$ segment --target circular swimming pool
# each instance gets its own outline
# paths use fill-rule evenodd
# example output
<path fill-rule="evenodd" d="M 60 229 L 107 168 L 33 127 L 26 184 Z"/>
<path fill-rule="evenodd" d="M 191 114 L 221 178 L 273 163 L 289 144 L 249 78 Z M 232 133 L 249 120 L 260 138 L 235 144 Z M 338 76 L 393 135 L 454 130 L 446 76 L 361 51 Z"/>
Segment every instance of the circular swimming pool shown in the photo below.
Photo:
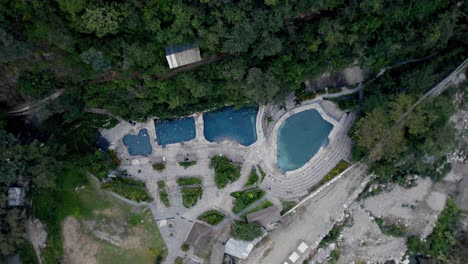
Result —
<path fill-rule="evenodd" d="M 277 159 L 280 170 L 285 171 L 289 171 L 297 169 L 304 165 L 317 153 L 321 146 L 326 146 L 328 143 L 328 137 L 333 127 L 333 125 L 323 119 L 319 112 L 314 109 L 303 111 L 288 117 L 278 129 L 277 144 Z"/>

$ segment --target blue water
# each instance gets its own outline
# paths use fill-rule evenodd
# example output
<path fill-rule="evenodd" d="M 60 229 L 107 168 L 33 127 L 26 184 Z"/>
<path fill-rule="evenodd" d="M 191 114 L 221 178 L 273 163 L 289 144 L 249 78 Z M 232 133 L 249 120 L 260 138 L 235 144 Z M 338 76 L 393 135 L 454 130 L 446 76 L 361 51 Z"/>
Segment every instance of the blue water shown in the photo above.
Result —
<path fill-rule="evenodd" d="M 178 143 L 188 141 L 194 139 L 196 135 L 195 122 L 193 117 L 189 117 L 187 118 L 176 119 L 161 121 L 155 121 L 155 125 L 158 144 L 161 145 L 165 145 L 174 143 Z"/>
<path fill-rule="evenodd" d="M 234 141 L 242 145 L 247 146 L 251 145 L 257 140 L 256 129 L 256 119 L 258 108 L 254 107 L 245 107 L 237 109 L 230 107 L 226 107 L 221 109 L 203 114 L 204 124 L 204 135 L 207 140 L 211 142 L 219 142 L 225 140 L 229 140 Z"/>
<path fill-rule="evenodd" d="M 278 131 L 277 144 L 278 166 L 283 171 L 288 171 L 297 169 L 301 167 L 305 164 L 317 153 L 321 146 L 326 146 L 328 143 L 328 136 L 334 126 L 323 119 L 317 110 L 311 109 L 313 110 L 306 110 L 291 116 L 281 125 Z"/>
<path fill-rule="evenodd" d="M 150 139 L 147 129 L 141 129 L 138 134 L 139 135 L 134 135 L 128 134 L 124 136 L 123 141 L 124 145 L 127 147 L 128 151 L 131 156 L 138 156 L 136 155 L 148 156 L 151 154 L 152 150 Z"/>

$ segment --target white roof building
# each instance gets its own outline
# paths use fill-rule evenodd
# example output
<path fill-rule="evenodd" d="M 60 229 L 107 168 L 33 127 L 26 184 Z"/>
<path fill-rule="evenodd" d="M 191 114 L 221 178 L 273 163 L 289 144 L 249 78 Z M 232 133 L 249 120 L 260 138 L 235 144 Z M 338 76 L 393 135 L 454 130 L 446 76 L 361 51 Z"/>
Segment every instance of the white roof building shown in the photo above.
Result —
<path fill-rule="evenodd" d="M 166 58 L 168 62 L 170 69 L 176 68 L 185 65 L 200 61 L 201 61 L 200 51 L 198 47 L 195 43 L 190 44 L 186 44 L 169 46 L 165 48 L 166 54 Z"/>

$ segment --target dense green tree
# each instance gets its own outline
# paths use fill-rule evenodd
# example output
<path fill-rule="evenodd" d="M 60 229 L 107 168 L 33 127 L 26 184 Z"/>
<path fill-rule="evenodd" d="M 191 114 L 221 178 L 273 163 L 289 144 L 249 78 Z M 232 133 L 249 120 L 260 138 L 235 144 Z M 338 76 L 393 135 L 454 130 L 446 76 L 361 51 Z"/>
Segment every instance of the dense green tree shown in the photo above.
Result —
<path fill-rule="evenodd" d="M 14 209 L 5 210 L 3 204 L 0 210 L 0 256 L 5 256 L 9 255 L 13 253 L 24 243 L 25 239 L 25 228 L 24 224 L 25 220 L 25 213 L 23 210 L 14 208 Z M 5 196 L 1 194 L 0 195 Z"/>
<path fill-rule="evenodd" d="M 105 56 L 102 51 L 97 50 L 93 47 L 88 50 L 84 52 L 80 55 L 81 60 L 85 63 L 92 66 L 91 67 L 96 71 L 106 71 L 111 69 L 111 63 Z"/>
<path fill-rule="evenodd" d="M 262 227 L 258 224 L 256 223 L 236 223 L 233 228 L 231 235 L 235 238 L 242 240 L 249 241 L 251 241 L 258 237 L 262 235 L 263 233 Z"/>
<path fill-rule="evenodd" d="M 116 34 L 118 31 L 123 18 L 122 12 L 118 9 L 116 5 L 107 5 L 99 7 L 94 7 L 86 8 L 84 14 L 81 16 L 82 24 L 81 26 L 84 31 L 90 33 L 95 33 L 97 37 L 101 38 L 107 35 L 112 34 Z"/>
<path fill-rule="evenodd" d="M 51 71 L 46 70 L 44 71 L 35 71 L 37 72 L 28 71 L 21 73 L 18 80 L 18 84 L 20 88 L 22 95 L 26 96 L 30 96 L 34 98 L 42 98 L 55 89 L 56 85 L 56 79 L 54 75 Z"/>

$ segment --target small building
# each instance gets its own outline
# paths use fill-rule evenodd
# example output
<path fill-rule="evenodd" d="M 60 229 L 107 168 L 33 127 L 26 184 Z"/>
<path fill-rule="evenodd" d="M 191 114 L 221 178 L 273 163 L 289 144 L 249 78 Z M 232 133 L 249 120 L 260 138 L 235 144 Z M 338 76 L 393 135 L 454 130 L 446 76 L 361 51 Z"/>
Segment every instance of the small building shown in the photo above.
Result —
<path fill-rule="evenodd" d="M 8 190 L 8 206 L 14 207 L 15 206 L 22 206 L 24 203 L 25 193 L 23 188 L 17 187 L 10 187 Z"/>
<path fill-rule="evenodd" d="M 237 258 L 242 259 L 246 259 L 256 244 L 257 244 L 268 234 L 265 230 L 263 234 L 263 235 L 258 237 L 252 241 L 247 241 L 236 239 L 231 237 L 227 242 L 225 246 L 225 253 Z"/>
<path fill-rule="evenodd" d="M 166 54 L 166 58 L 168 62 L 170 69 L 176 68 L 185 65 L 201 61 L 200 51 L 198 47 L 194 42 L 190 44 L 185 44 L 168 46 L 165 50 Z"/>
<path fill-rule="evenodd" d="M 188 245 L 198 249 L 202 249 L 206 247 L 208 243 L 211 238 L 212 232 L 212 228 L 204 224 L 197 222 L 192 226 L 192 228 L 185 242 Z"/>
<path fill-rule="evenodd" d="M 281 217 L 280 211 L 278 207 L 274 205 L 269 207 L 252 213 L 247 215 L 246 217 L 248 222 L 251 223 L 257 222 L 268 230 L 271 229 L 270 227 L 279 221 L 280 221 Z"/>

